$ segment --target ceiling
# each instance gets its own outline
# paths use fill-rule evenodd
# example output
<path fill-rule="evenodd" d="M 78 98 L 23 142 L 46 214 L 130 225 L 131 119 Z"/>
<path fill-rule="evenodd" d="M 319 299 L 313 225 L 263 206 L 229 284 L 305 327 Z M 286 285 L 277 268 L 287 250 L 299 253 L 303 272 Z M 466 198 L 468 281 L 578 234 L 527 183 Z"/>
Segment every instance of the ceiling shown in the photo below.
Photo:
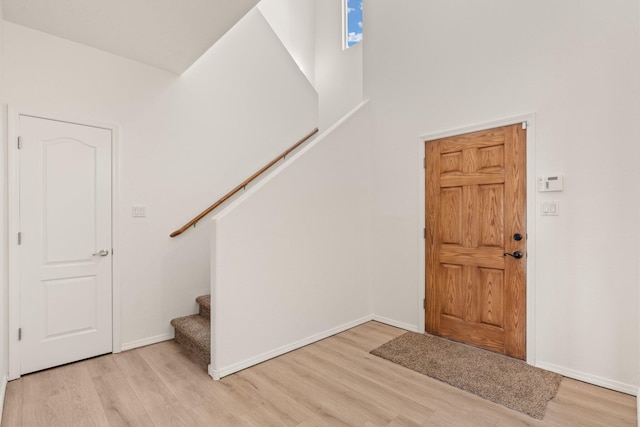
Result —
<path fill-rule="evenodd" d="M 186 70 L 260 0 L 1 0 L 4 20 L 31 28 L 179 74 Z"/>

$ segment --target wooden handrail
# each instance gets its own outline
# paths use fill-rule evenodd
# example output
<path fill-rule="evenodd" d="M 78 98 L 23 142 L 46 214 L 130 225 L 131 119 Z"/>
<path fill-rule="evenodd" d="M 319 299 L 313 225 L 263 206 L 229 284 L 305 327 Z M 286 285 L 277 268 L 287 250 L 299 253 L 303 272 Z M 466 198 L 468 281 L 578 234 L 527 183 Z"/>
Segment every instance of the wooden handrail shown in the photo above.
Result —
<path fill-rule="evenodd" d="M 250 183 L 280 160 L 284 158 L 318 132 L 318 128 L 315 128 L 314 130 L 266 165 L 232 190 L 179 229 L 171 233 L 170 237 L 175 237 L 183 233 L 198 222 L 207 215 Z"/>

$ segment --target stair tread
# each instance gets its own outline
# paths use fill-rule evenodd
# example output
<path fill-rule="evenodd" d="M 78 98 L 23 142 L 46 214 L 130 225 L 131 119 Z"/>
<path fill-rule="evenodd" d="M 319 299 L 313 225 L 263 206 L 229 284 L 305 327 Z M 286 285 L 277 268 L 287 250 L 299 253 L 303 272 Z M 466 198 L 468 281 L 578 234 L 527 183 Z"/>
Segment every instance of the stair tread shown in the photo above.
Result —
<path fill-rule="evenodd" d="M 194 315 L 186 316 L 171 320 L 171 325 L 178 331 L 193 341 L 193 343 L 203 350 L 208 352 L 211 344 L 211 337 L 210 320 L 203 317 L 195 313 Z"/>
<path fill-rule="evenodd" d="M 207 308 L 205 309 L 210 309 L 210 300 L 211 296 L 210 294 L 208 295 L 203 295 L 196 298 L 196 302 L 201 306 Z"/>

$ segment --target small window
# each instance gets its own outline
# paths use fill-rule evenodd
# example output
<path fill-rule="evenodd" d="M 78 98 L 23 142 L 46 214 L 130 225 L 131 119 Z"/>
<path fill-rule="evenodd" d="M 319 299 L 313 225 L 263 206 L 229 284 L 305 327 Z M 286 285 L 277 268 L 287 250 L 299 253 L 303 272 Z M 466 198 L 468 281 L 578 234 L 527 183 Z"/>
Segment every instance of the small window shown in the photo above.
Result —
<path fill-rule="evenodd" d="M 344 12 L 343 17 L 344 28 L 343 32 L 344 44 L 345 49 L 350 47 L 362 41 L 363 33 L 362 34 L 363 18 L 363 0 L 343 0 L 343 8 Z"/>

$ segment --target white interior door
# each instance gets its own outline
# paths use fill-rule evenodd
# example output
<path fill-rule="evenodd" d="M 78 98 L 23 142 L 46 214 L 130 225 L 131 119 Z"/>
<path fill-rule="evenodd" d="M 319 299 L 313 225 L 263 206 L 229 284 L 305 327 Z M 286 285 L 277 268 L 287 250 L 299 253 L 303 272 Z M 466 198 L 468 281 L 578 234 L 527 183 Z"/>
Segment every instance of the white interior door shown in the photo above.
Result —
<path fill-rule="evenodd" d="M 19 152 L 20 212 L 19 217 L 21 241 L 18 249 L 20 284 L 20 372 L 23 374 L 111 352 L 112 348 L 112 211 L 111 168 L 112 130 L 22 115 L 18 124 L 21 146 Z"/>

